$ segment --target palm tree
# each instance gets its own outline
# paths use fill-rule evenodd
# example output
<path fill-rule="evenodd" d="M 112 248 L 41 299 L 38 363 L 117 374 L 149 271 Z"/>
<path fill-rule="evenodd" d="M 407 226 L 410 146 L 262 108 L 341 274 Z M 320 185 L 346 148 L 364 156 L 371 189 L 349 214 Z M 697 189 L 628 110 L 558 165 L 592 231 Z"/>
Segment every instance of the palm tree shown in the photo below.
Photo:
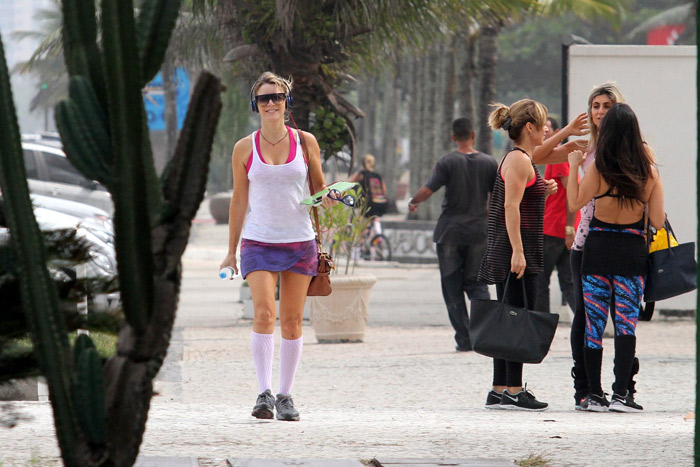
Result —
<path fill-rule="evenodd" d="M 502 0 L 365 0 L 304 2 L 261 0 L 194 0 L 194 6 L 201 10 L 211 7 L 216 8 L 225 46 L 228 51 L 225 59 L 244 65 L 251 77 L 266 69 L 293 78 L 295 85 L 295 119 L 301 128 L 308 128 L 314 107 L 328 107 L 344 118 L 351 135 L 355 133 L 351 117 L 362 117 L 364 112 L 349 101 L 338 89 L 347 79 L 348 72 L 358 68 L 358 64 L 371 62 L 384 50 L 404 46 L 420 47 L 432 38 L 443 35 L 449 29 L 458 27 L 460 20 L 476 15 L 504 14 L 513 7 L 524 8 L 532 2 L 525 0 L 506 1 Z"/>
<path fill-rule="evenodd" d="M 12 34 L 13 38 L 19 40 L 31 39 L 37 41 L 39 45 L 28 61 L 17 63 L 13 69 L 13 73 L 27 74 L 31 73 L 38 77 L 39 82 L 37 91 L 30 105 L 30 111 L 39 110 L 47 113 L 53 109 L 56 104 L 67 96 L 67 89 L 68 83 L 63 62 L 62 49 L 60 35 L 62 20 L 60 7 L 55 1 L 53 5 L 38 9 L 34 17 L 41 25 L 41 29 L 34 31 L 17 31 Z"/>
<path fill-rule="evenodd" d="M 492 133 L 486 122 L 490 104 L 494 101 L 496 85 L 496 70 L 498 59 L 497 39 L 499 31 L 505 24 L 515 22 L 528 15 L 536 15 L 555 16 L 571 12 L 584 19 L 597 18 L 603 18 L 619 26 L 624 10 L 624 0 L 588 0 L 584 1 L 568 0 L 535 0 L 534 4 L 527 9 L 512 8 L 509 13 L 493 16 L 490 21 L 477 21 L 483 25 L 479 34 L 479 95 L 477 103 L 478 134 L 477 149 L 490 154 L 492 147 Z"/>

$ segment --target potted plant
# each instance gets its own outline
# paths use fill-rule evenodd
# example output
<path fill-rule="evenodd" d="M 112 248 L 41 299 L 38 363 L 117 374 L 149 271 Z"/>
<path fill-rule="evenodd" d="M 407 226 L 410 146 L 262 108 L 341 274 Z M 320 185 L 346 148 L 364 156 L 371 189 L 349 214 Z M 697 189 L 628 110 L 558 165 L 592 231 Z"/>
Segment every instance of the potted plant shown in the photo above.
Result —
<path fill-rule="evenodd" d="M 308 297 L 310 319 L 319 343 L 343 342 L 362 342 L 369 313 L 369 299 L 371 288 L 376 282 L 376 277 L 369 274 L 355 275 L 354 271 L 362 238 L 373 219 L 366 217 L 368 209 L 366 197 L 359 196 L 360 188 L 345 193 L 353 196 L 357 202 L 352 208 L 342 203 L 338 203 L 330 209 L 319 208 L 319 220 L 322 242 L 329 250 L 334 259 L 335 265 L 331 280 L 333 291 L 329 296 Z"/>

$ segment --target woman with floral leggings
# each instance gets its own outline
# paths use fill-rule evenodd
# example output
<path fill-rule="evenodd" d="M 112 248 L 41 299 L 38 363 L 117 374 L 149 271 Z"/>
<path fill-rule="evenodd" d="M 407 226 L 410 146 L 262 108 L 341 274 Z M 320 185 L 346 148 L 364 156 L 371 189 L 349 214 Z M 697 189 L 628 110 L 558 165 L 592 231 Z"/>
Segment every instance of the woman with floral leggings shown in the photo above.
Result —
<path fill-rule="evenodd" d="M 576 211 L 595 198 L 595 209 L 583 251 L 582 278 L 586 317 L 584 359 L 590 387 L 590 392 L 584 404 L 589 411 L 604 411 L 637 412 L 642 408 L 628 401 L 627 389 L 635 354 L 636 340 L 635 331 L 644 289 L 648 255 L 644 232 L 647 211 L 650 224 L 658 229 L 663 225 L 665 218 L 663 206 L 663 186 L 649 149 L 643 143 L 636 116 L 628 105 L 619 103 L 611 108 L 602 120 L 595 151 L 597 157 L 579 184 L 575 176 L 569 178 L 567 189 L 568 208 Z M 601 386 L 601 374 L 603 333 L 610 309 L 615 309 L 615 380 L 612 399 L 609 405 Z M 577 172 L 586 157 L 578 150 L 568 153 L 572 173 Z"/>

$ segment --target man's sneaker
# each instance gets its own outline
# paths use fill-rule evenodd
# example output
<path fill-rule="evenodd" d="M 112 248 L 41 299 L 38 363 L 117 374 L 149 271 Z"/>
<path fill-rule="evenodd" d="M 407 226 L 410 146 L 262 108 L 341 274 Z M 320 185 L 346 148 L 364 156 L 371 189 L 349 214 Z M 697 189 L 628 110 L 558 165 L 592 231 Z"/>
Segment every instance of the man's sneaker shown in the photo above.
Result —
<path fill-rule="evenodd" d="M 628 394 L 626 400 L 627 405 L 634 407 L 640 411 L 644 410 L 642 406 L 635 402 L 634 397 L 634 393 L 628 390 Z"/>
<path fill-rule="evenodd" d="M 272 419 L 274 414 L 273 412 L 275 403 L 275 400 L 270 390 L 267 389 L 257 397 L 256 405 L 254 407 L 251 415 L 257 418 L 262 419 Z"/>
<path fill-rule="evenodd" d="M 487 395 L 487 399 L 485 404 L 485 408 L 490 409 L 500 409 L 500 403 L 503 396 L 492 389 L 491 389 Z"/>
<path fill-rule="evenodd" d="M 577 398 L 575 402 L 575 410 L 580 411 L 586 411 L 588 407 L 588 400 L 587 396 L 582 398 Z"/>
<path fill-rule="evenodd" d="M 299 413 L 294 407 L 293 401 L 291 395 L 287 394 L 277 394 L 277 398 L 275 402 L 275 407 L 277 411 L 276 417 L 278 420 L 291 421 L 300 421 Z"/>
<path fill-rule="evenodd" d="M 500 409 L 533 411 L 542 411 L 548 409 L 548 404 L 537 400 L 532 392 L 528 391 L 526 384 L 525 387 L 519 392 L 515 394 L 510 394 L 508 390 L 504 390 L 500 404 Z"/>
<path fill-rule="evenodd" d="M 610 404 L 604 394 L 603 395 L 599 395 L 591 393 L 586 398 L 585 402 L 586 406 L 585 410 L 592 412 L 603 412 L 607 411 Z"/>
<path fill-rule="evenodd" d="M 609 410 L 613 412 L 638 413 L 642 411 L 643 407 L 635 402 L 634 401 L 633 397 L 631 398 L 629 393 L 622 395 L 615 393 L 613 394 L 610 405 Z"/>

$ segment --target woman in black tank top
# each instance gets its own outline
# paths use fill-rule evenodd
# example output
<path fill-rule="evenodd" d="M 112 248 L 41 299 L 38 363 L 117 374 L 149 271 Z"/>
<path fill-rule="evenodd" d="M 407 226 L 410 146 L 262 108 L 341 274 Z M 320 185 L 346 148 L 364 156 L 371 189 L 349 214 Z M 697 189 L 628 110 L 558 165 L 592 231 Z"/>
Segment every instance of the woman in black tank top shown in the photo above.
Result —
<path fill-rule="evenodd" d="M 507 130 L 515 145 L 504 157 L 499 168 L 490 204 L 487 249 L 482 261 L 479 273 L 479 280 L 496 285 L 498 299 L 514 306 L 524 307 L 523 289 L 530 307 L 535 303 L 537 275 L 543 268 L 543 224 L 545 195 L 556 191 L 556 182 L 542 180 L 530 156 L 536 147 L 542 143 L 546 129 L 547 110 L 545 106 L 533 100 L 523 99 L 508 107 L 499 103 L 488 119 L 491 128 Z M 549 404 L 537 400 L 532 393 L 523 388 L 522 377 L 523 364 L 494 358 L 493 385 L 487 396 L 486 407 L 536 411 L 545 410 Z M 507 291 L 504 286 L 510 274 L 511 278 Z"/>
<path fill-rule="evenodd" d="M 649 222 L 659 229 L 665 221 L 662 184 L 650 154 L 643 143 L 636 116 L 627 104 L 616 104 L 607 113 L 601 122 L 600 133 L 597 143 L 595 164 L 588 169 L 580 185 L 575 177 L 570 177 L 567 188 L 568 209 L 578 209 L 594 198 L 597 200 L 584 248 L 581 268 L 586 320 L 583 355 L 590 391 L 582 406 L 591 411 L 639 412 L 643 408 L 630 397 L 628 385 L 633 366 L 636 348 L 635 332 L 644 289 L 648 253 L 645 236 L 645 207 L 648 211 Z M 612 399 L 609 403 L 602 389 L 601 374 L 603 332 L 611 309 L 615 309 L 615 380 Z M 576 171 L 584 158 L 580 150 L 569 153 L 571 172 Z"/>

